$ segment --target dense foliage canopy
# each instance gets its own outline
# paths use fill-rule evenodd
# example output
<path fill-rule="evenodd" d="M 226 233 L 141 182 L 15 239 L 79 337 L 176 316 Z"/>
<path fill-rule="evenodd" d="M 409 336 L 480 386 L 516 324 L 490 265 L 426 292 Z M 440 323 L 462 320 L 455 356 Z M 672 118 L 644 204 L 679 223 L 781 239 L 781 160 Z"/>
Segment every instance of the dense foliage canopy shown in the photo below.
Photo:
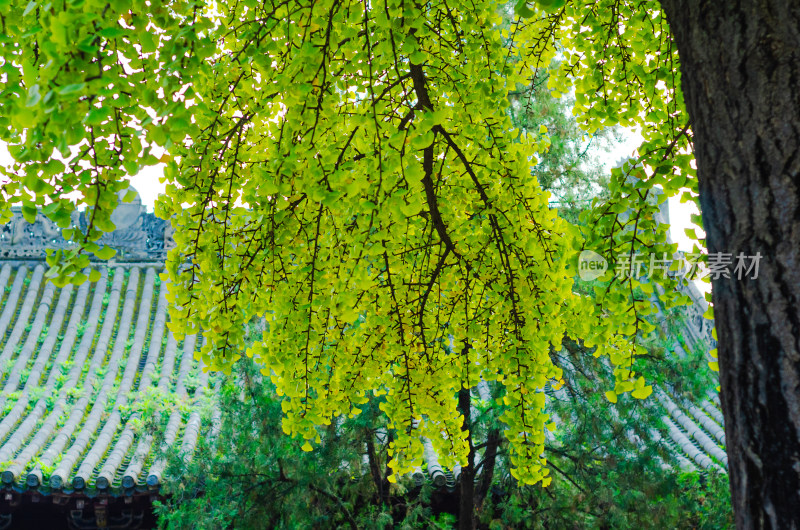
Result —
<path fill-rule="evenodd" d="M 85 280 L 86 251 L 107 259 L 114 252 L 93 242 L 114 226 L 109 217 L 127 176 L 159 161 L 166 162 L 167 193 L 157 203 L 156 213 L 173 221 L 176 246 L 167 262 L 173 329 L 187 334 L 202 328 L 209 342 L 202 357 L 212 369 L 230 370 L 244 344 L 245 324 L 255 317 L 267 321 L 263 339 L 247 349 L 283 397 L 284 431 L 305 438 L 307 451 L 319 437 L 316 427 L 341 414 L 357 415 L 373 395 L 384 396 L 381 407 L 394 433 L 389 467 L 403 474 L 421 462 L 420 434 L 431 438 L 445 465 L 465 464 L 468 447 L 454 394 L 483 380 L 502 384 L 502 416 L 515 476 L 527 483 L 550 482 L 543 454 L 548 415 L 543 412 L 545 384 L 560 385 L 562 372 L 551 360 L 565 336 L 580 339 L 613 362 L 615 385 L 608 398 L 627 392 L 644 399 L 652 390 L 633 368 L 633 357 L 644 350 L 638 339 L 651 331 L 653 281 L 662 284 L 665 307 L 680 302 L 673 277 L 612 274 L 623 256 L 671 256 L 675 248 L 666 244 L 666 228 L 653 220 L 659 203 L 685 185 L 696 190 L 688 125 L 678 88 L 677 53 L 661 13 L 653 4 L 612 0 L 532 7 L 521 2 L 514 12 L 493 1 L 367 2 L 328 0 L 317 2 L 77 1 L 46 2 L 3 1 L 0 134 L 16 160 L 3 187 L 4 211 L 21 202 L 25 216 L 34 218 L 37 206 L 76 243 L 75 249 L 52 254 L 50 275 L 58 282 Z M 549 144 L 547 129 L 517 130 L 506 111 L 509 95 L 539 82 L 554 58 L 564 59 L 547 84 L 559 93 L 575 90 L 576 112 L 588 133 L 613 124 L 643 126 L 642 157 L 612 174 L 608 201 L 596 204 L 579 227 L 559 217 L 530 169 Z M 593 298 L 575 289 L 573 278 L 580 249 L 591 248 L 609 259 L 610 268 Z M 72 227 L 70 196 L 92 209 L 87 232 Z M 655 184 L 667 191 L 653 201 Z"/>

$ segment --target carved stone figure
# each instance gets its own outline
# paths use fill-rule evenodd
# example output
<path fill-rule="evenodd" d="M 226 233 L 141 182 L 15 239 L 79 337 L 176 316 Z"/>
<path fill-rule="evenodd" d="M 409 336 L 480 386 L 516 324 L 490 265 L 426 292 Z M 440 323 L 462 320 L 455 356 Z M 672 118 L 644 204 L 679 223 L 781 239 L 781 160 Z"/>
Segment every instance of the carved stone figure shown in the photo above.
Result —
<path fill-rule="evenodd" d="M 173 236 L 175 231 L 170 222 L 165 223 L 163 240 L 164 242 L 164 250 L 170 250 L 177 246 L 174 240 Z"/>
<path fill-rule="evenodd" d="M 132 186 L 117 193 L 119 201 L 119 204 L 111 215 L 111 220 L 114 224 L 117 231 L 121 231 L 131 227 L 136 224 L 141 224 L 141 215 L 144 209 L 141 200 L 140 196 Z M 123 199 L 129 191 L 133 191 L 136 195 L 131 201 L 123 202 Z"/>
<path fill-rule="evenodd" d="M 163 261 L 166 249 L 173 248 L 172 229 L 169 223 L 146 212 L 138 192 L 131 201 L 121 202 L 111 215 L 111 219 L 116 228 L 113 232 L 104 235 L 100 240 L 101 244 L 110 246 L 119 251 L 115 260 L 154 261 Z M 31 224 L 24 219 L 20 209 L 14 207 L 12 220 L 5 225 L 0 225 L 0 258 L 12 259 L 17 258 L 43 258 L 47 249 L 67 247 L 70 243 L 63 239 L 60 228 L 43 215 L 38 215 L 35 223 Z M 72 217 L 72 225 L 81 230 L 86 230 L 88 223 L 86 212 L 75 212 Z M 118 195 L 121 201 L 128 190 L 122 190 Z"/>

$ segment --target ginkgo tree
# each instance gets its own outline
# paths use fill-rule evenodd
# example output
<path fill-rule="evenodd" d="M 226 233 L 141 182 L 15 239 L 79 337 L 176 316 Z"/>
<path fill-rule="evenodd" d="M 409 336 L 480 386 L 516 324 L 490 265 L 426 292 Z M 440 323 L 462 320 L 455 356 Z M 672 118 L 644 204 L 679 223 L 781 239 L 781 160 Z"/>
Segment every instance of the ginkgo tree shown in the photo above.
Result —
<path fill-rule="evenodd" d="M 632 369 L 640 338 L 651 330 L 653 280 L 666 307 L 683 302 L 671 276 L 612 275 L 623 257 L 672 255 L 665 228 L 654 221 L 659 202 L 679 192 L 702 203 L 711 251 L 756 251 L 757 247 L 727 249 L 728 244 L 747 244 L 748 223 L 731 228 L 733 195 L 716 194 L 728 186 L 722 178 L 760 161 L 772 169 L 744 182 L 751 198 L 761 189 L 785 189 L 782 226 L 759 221 L 762 240 L 773 229 L 787 245 L 780 255 L 785 270 L 796 276 L 797 198 L 792 146 L 762 143 L 798 124 L 796 100 L 757 108 L 769 113 L 747 145 L 761 155 L 736 152 L 735 131 L 744 118 L 724 116 L 723 108 L 750 108 L 734 95 L 712 99 L 705 77 L 721 57 L 731 69 L 750 52 L 735 35 L 756 35 L 772 21 L 782 28 L 757 41 L 779 74 L 760 82 L 737 77 L 737 89 L 764 94 L 793 78 L 798 58 L 786 48 L 797 13 L 777 1 L 760 19 L 748 2 L 731 8 L 617 0 L 519 3 L 513 11 L 494 1 L 360 2 L 343 0 L 263 2 L 6 0 L 1 7 L 2 136 L 15 160 L 3 185 L 2 212 L 19 203 L 27 219 L 43 214 L 63 228 L 75 247 L 50 255 L 50 275 L 56 282 L 83 281 L 89 253 L 108 259 L 114 252 L 98 245 L 127 177 L 160 160 L 167 163 L 157 214 L 173 221 L 176 245 L 167 262 L 173 330 L 184 334 L 202 329 L 208 340 L 202 359 L 213 369 L 229 370 L 242 350 L 245 323 L 256 317 L 267 321 L 263 341 L 248 349 L 283 395 L 284 430 L 314 443 L 318 426 L 341 414 L 356 414 L 372 394 L 385 395 L 384 411 L 394 431 L 392 469 L 403 474 L 421 461 L 420 435 L 430 437 L 446 465 L 465 463 L 468 450 L 453 394 L 484 379 L 503 386 L 504 421 L 516 476 L 525 483 L 549 482 L 543 452 L 545 383 L 558 384 L 561 375 L 549 358 L 565 336 L 581 339 L 614 364 L 616 381 L 608 399 L 627 392 L 646 398 L 651 388 Z M 792 520 L 783 500 L 762 500 L 780 490 L 781 481 L 765 472 L 798 452 L 798 433 L 757 439 L 772 425 L 741 396 L 773 395 L 780 418 L 788 417 L 797 368 L 769 364 L 757 385 L 744 382 L 747 360 L 774 346 L 787 363 L 797 351 L 796 329 L 771 332 L 762 321 L 738 329 L 731 326 L 751 306 L 792 323 L 789 311 L 748 305 L 763 280 L 747 284 L 724 278 L 715 282 L 715 306 L 723 308 L 720 342 L 723 400 L 730 433 L 738 433 L 749 413 L 755 422 L 746 437 L 729 436 L 735 501 L 761 495 L 746 511 L 736 502 L 739 525 Z M 541 81 L 541 72 L 557 57 L 562 65 L 547 83 L 557 94 L 574 90 L 578 118 L 589 133 L 608 125 L 639 125 L 645 137 L 637 159 L 611 174 L 610 200 L 595 204 L 582 231 L 557 216 L 530 170 L 549 143 L 545 130 L 516 130 L 505 111 L 510 91 Z M 575 265 L 582 249 L 593 249 L 611 262 L 593 298 L 573 292 Z M 781 280 L 769 288 L 783 301 L 797 300 L 797 285 Z M 76 206 L 87 206 L 88 229 L 77 231 L 70 220 Z M 749 459 L 769 493 L 759 494 L 746 479 Z M 724 118 L 729 137 L 711 131 L 711 124 Z M 737 454 L 773 455 L 766 468 L 760 459 Z M 783 486 L 800 481 L 796 473 Z"/>

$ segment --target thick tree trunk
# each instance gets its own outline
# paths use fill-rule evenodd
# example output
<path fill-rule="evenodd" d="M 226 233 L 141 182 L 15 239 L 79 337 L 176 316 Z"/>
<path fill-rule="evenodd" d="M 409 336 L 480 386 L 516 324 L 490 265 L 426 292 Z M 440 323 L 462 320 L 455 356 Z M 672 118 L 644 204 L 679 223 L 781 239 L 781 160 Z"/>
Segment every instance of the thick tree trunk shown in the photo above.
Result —
<path fill-rule="evenodd" d="M 662 0 L 681 58 L 682 87 L 693 130 L 703 217 L 709 252 L 738 254 L 762 256 L 757 279 L 721 278 L 712 282 L 720 362 L 721 396 L 728 449 L 730 482 L 737 527 L 744 528 L 800 529 L 800 189 L 800 2 L 785 0 L 740 1 Z"/>
<path fill-rule="evenodd" d="M 475 465 L 474 461 L 475 451 L 473 446 L 471 432 L 468 436 L 469 448 L 468 461 L 467 466 L 462 467 L 460 478 L 459 525 L 459 530 L 473 530 L 475 527 L 475 493 L 474 483 Z M 462 430 L 469 430 L 471 423 L 470 390 L 461 388 L 458 394 L 458 407 L 464 418 Z"/>

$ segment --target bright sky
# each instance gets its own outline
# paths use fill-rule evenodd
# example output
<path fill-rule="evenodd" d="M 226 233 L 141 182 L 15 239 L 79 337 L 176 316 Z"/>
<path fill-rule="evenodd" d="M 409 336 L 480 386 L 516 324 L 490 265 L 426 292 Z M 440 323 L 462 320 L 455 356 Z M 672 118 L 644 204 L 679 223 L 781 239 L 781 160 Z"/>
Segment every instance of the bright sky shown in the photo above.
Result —
<path fill-rule="evenodd" d="M 685 234 L 685 228 L 695 228 L 698 236 L 703 237 L 704 233 L 697 225 L 691 222 L 690 215 L 699 213 L 693 203 L 680 203 L 679 197 L 677 196 L 669 199 L 669 210 L 671 226 L 671 236 L 674 242 L 678 243 L 679 250 L 690 252 L 695 244 Z M 626 130 L 623 142 L 614 145 L 614 148 L 607 155 L 602 157 L 603 162 L 607 170 L 614 166 L 619 160 L 633 155 L 643 138 L 635 131 Z"/>
<path fill-rule="evenodd" d="M 142 204 L 147 206 L 148 211 L 152 212 L 155 201 L 158 195 L 165 192 L 165 184 L 161 183 L 159 179 L 163 174 L 164 163 L 153 166 L 148 166 L 139 173 L 130 179 L 132 185 L 139 193 L 142 200 Z"/>
<path fill-rule="evenodd" d="M 700 213 L 693 203 L 681 203 L 678 195 L 669 199 L 670 233 L 673 242 L 677 243 L 679 251 L 691 252 L 695 243 L 685 233 L 685 229 L 694 228 L 697 235 L 701 238 L 705 236 L 704 231 L 691 221 L 691 215 Z M 636 132 L 631 130 L 625 130 L 624 139 L 620 144 L 615 144 L 613 149 L 608 154 L 602 158 L 607 170 L 615 166 L 619 160 L 633 155 L 642 140 L 641 136 Z M 711 284 L 703 281 L 695 280 L 695 286 L 703 293 L 710 292 Z"/>

